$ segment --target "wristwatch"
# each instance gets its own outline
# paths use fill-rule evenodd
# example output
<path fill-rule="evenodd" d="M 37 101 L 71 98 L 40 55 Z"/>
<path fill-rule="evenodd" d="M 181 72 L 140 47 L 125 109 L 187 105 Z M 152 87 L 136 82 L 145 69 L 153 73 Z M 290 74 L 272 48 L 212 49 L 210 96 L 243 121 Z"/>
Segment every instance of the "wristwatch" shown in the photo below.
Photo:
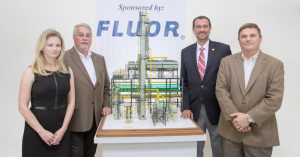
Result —
<path fill-rule="evenodd" d="M 254 121 L 247 113 L 248 122 L 250 123 L 254 123 Z"/>

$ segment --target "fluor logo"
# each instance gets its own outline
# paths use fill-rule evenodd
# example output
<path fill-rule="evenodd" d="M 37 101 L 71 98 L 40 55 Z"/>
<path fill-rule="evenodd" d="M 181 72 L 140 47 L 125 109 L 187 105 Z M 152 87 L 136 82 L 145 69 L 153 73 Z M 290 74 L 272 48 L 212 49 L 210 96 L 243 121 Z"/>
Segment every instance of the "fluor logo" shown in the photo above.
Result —
<path fill-rule="evenodd" d="M 111 33 L 113 37 L 124 37 L 122 36 L 126 33 L 122 32 L 119 32 L 118 27 L 119 29 L 119 21 L 114 21 L 113 23 L 113 27 L 112 32 L 108 31 L 111 26 L 111 22 L 109 21 L 99 21 L 97 31 L 97 36 L 101 36 L 103 32 L 104 33 Z M 165 27 L 164 30 L 164 37 L 168 37 L 170 33 L 171 34 L 175 37 L 178 37 L 179 35 L 177 31 L 177 30 L 179 27 L 179 23 L 175 21 L 166 21 Z M 161 31 L 161 26 L 160 22 L 156 21 L 151 21 L 149 24 L 149 28 L 150 32 L 149 33 L 149 37 L 154 37 L 158 35 Z M 135 31 L 132 30 L 133 22 L 134 21 L 128 21 L 126 35 L 131 37 L 135 37 L 139 31 L 139 22 L 135 22 L 135 23 L 137 26 Z M 154 30 L 150 28 L 154 27 L 152 26 L 156 26 Z"/>

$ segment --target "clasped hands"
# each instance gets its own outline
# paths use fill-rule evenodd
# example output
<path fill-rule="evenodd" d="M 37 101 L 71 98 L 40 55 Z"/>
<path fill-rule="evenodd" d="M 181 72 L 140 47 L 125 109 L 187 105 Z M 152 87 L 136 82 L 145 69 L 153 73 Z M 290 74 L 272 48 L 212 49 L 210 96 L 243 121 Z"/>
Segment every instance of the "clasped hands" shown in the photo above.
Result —
<path fill-rule="evenodd" d="M 233 119 L 232 124 L 233 122 L 234 127 L 238 130 L 236 131 L 243 132 L 247 132 L 251 131 L 251 128 L 249 124 L 247 114 L 243 113 L 234 113 L 230 115 Z"/>
<path fill-rule="evenodd" d="M 44 129 L 40 132 L 39 133 L 39 134 L 42 139 L 48 146 L 55 145 L 59 145 L 59 143 L 61 140 L 66 130 L 65 128 L 59 128 L 61 129 L 57 130 L 54 134 L 49 131 Z"/>

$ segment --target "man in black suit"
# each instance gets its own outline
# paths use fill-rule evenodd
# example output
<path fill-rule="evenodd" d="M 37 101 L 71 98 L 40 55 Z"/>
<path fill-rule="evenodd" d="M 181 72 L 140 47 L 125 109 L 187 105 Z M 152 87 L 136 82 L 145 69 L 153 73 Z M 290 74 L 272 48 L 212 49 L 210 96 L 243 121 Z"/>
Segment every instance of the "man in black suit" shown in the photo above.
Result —
<path fill-rule="evenodd" d="M 204 132 L 206 133 L 206 129 L 209 131 L 213 156 L 214 157 L 223 157 L 220 135 L 217 132 L 217 127 L 220 115 L 220 108 L 215 93 L 217 75 L 221 59 L 232 54 L 229 45 L 209 40 L 209 35 L 212 28 L 209 18 L 200 15 L 193 20 L 193 26 L 192 30 L 197 39 L 197 42 L 183 49 L 181 55 L 181 76 L 183 79 L 183 112 L 181 117 L 185 119 L 189 118 L 194 119 Z M 197 144 L 197 157 L 203 157 L 203 150 L 205 142 L 200 140 Z"/>

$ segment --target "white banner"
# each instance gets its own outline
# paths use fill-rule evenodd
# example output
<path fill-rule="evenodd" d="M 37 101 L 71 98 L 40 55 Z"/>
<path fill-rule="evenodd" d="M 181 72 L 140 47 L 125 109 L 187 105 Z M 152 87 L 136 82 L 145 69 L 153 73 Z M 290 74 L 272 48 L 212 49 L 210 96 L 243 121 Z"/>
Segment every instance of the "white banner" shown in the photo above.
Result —
<path fill-rule="evenodd" d="M 180 63 L 180 55 L 181 51 L 185 46 L 185 0 L 153 0 L 149 1 L 133 0 L 114 0 L 110 1 L 104 0 L 96 0 L 96 30 L 93 32 L 96 33 L 96 53 L 103 55 L 106 60 L 107 67 L 110 77 L 112 76 L 112 72 L 125 66 L 125 61 L 137 61 L 138 47 L 138 37 L 136 36 L 138 27 L 139 15 L 139 11 L 147 12 L 150 20 L 149 46 L 152 50 L 152 57 L 168 57 L 168 60 L 176 60 Z"/>

